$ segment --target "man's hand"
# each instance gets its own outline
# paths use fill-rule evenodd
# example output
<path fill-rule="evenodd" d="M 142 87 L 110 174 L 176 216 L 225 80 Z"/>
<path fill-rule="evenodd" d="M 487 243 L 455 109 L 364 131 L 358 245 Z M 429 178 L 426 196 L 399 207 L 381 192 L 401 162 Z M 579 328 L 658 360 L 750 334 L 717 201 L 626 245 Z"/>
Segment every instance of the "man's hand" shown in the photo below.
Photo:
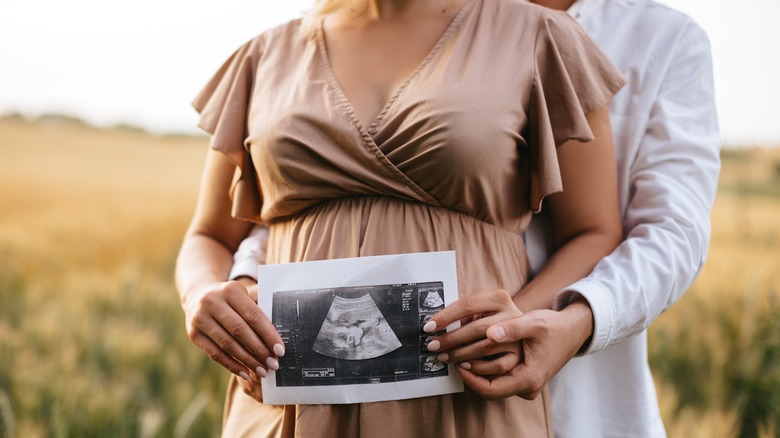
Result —
<path fill-rule="evenodd" d="M 546 310 L 535 310 L 514 319 L 497 323 L 487 329 L 488 340 L 495 343 L 504 343 L 522 341 L 521 362 L 505 374 L 498 376 L 479 374 L 477 369 L 466 370 L 461 366 L 458 370 L 465 384 L 487 399 L 495 399 L 516 395 L 529 400 L 536 398 L 549 381 L 578 351 L 589 338 L 593 331 L 592 310 L 585 299 L 578 299 L 560 311 Z"/>

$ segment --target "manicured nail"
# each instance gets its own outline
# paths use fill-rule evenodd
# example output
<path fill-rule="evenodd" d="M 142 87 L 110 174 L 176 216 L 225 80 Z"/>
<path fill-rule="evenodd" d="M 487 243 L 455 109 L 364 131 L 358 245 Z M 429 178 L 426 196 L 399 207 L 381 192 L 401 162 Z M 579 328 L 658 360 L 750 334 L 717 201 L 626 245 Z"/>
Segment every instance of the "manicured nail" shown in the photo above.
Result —
<path fill-rule="evenodd" d="M 267 372 L 263 367 L 259 366 L 256 368 L 256 372 L 260 377 L 264 378 L 267 377 Z"/>
<path fill-rule="evenodd" d="M 506 332 L 503 326 L 494 326 L 489 329 L 490 333 L 490 336 L 494 339 L 498 341 L 502 341 L 506 336 Z"/>
<path fill-rule="evenodd" d="M 274 358 L 273 357 L 269 357 L 266 362 L 269 369 L 273 370 L 277 370 L 279 369 L 279 365 L 278 361 Z"/>
<path fill-rule="evenodd" d="M 428 333 L 433 332 L 436 330 L 436 322 L 432 320 L 428 322 L 423 326 L 423 331 Z"/>
<path fill-rule="evenodd" d="M 430 351 L 436 351 L 440 349 L 441 348 L 440 341 L 436 340 L 434 340 L 429 343 L 428 342 L 427 349 Z"/>
<path fill-rule="evenodd" d="M 283 345 L 278 343 L 273 346 L 273 350 L 276 355 L 276 356 L 280 357 L 284 356 L 285 352 L 285 349 Z"/>
<path fill-rule="evenodd" d="M 249 381 L 249 377 L 246 372 L 242 371 L 239 374 L 240 377 L 246 381 Z"/>
<path fill-rule="evenodd" d="M 464 369 L 469 370 L 473 367 L 472 366 L 469 362 L 464 362 L 459 365 Z"/>
<path fill-rule="evenodd" d="M 437 354 L 436 359 L 440 362 L 446 362 L 448 359 L 449 361 L 449 356 L 447 353 L 443 353 L 438 355 Z"/>

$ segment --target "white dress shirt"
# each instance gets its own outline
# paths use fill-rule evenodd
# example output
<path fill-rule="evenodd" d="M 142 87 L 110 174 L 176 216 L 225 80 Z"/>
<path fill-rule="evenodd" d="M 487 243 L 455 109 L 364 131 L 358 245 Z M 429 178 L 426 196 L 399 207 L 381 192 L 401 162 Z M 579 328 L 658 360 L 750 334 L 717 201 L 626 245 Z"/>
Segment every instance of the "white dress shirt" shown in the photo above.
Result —
<path fill-rule="evenodd" d="M 612 254 L 599 263 L 592 274 L 559 293 L 556 305 L 560 309 L 576 292 L 586 298 L 592 307 L 595 322 L 593 338 L 583 356 L 572 359 L 551 382 L 554 430 L 557 437 L 665 437 L 647 357 L 646 327 L 685 292 L 699 271 L 705 259 L 710 235 L 709 214 L 716 191 L 720 142 L 714 98 L 710 48 L 706 35 L 688 16 L 648 0 L 579 0 L 571 12 L 629 81 L 609 105 L 617 158 L 620 205 L 626 239 Z M 257 250 L 265 246 L 258 241 L 267 238 L 267 228 L 256 227 L 252 236 L 243 242 L 236 254 L 231 278 L 242 276 L 256 277 L 256 265 L 265 258 Z M 526 238 L 532 265 L 538 269 L 545 257 L 542 220 L 534 220 Z"/>
<path fill-rule="evenodd" d="M 585 297 L 592 307 L 595 325 L 592 340 L 582 356 L 572 359 L 550 383 L 555 437 L 664 437 L 665 433 L 647 360 L 647 327 L 688 289 L 705 261 L 710 235 L 709 215 L 715 195 L 720 164 L 719 154 L 721 142 L 716 115 L 710 46 L 706 34 L 689 16 L 649 0 L 579 0 L 572 14 L 629 81 L 609 105 L 617 159 L 620 206 L 625 239 L 616 250 L 597 265 L 591 275 L 563 290 L 556 299 L 556 308 L 563 307 L 576 293 Z M 536 223 L 526 236 L 532 264 L 538 268 L 544 257 Z"/>

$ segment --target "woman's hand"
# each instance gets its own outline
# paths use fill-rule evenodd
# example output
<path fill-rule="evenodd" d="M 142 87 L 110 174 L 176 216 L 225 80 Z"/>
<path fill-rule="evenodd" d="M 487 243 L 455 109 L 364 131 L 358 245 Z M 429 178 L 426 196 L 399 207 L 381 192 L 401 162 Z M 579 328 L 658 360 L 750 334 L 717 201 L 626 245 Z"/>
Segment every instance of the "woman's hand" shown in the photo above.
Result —
<path fill-rule="evenodd" d="M 246 286 L 236 280 L 210 285 L 188 299 L 184 304 L 187 334 L 190 340 L 211 358 L 234 374 L 248 382 L 250 377 L 266 377 L 268 369 L 278 370 L 278 357 L 284 356 L 284 346 L 283 341 L 271 322 L 250 296 Z"/>
<path fill-rule="evenodd" d="M 284 356 L 284 344 L 272 323 L 256 304 L 256 290 L 251 280 L 241 279 L 247 284 L 237 281 L 223 281 L 229 274 L 233 261 L 233 255 L 242 239 L 248 235 L 252 225 L 248 222 L 231 217 L 230 189 L 236 165 L 218 150 L 210 149 L 207 155 L 199 196 L 194 215 L 186 234 L 177 260 L 176 281 L 185 314 L 185 323 L 189 339 L 213 360 L 248 382 L 252 376 L 265 376 L 268 369 L 278 369 L 278 357 Z M 251 297 L 248 288 L 255 291 Z"/>
<path fill-rule="evenodd" d="M 495 324 L 521 316 L 522 312 L 518 309 L 507 291 L 500 289 L 463 297 L 436 314 L 424 327 L 424 331 L 431 333 L 440 330 L 458 320 L 463 324 L 460 328 L 437 337 L 428 344 L 429 351 L 441 352 L 437 357 L 440 362 L 458 363 L 460 367 L 482 376 L 501 375 L 511 370 L 522 361 L 519 341 L 498 342 L 488 339 L 486 333 L 488 328 Z"/>

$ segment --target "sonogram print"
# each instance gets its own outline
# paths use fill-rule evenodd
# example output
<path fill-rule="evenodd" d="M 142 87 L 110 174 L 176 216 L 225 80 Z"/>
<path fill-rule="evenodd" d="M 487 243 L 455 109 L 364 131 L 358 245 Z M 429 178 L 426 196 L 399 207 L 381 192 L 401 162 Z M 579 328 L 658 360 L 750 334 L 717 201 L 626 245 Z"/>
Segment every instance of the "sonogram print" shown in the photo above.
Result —
<path fill-rule="evenodd" d="M 272 321 L 285 342 L 287 353 L 279 359 L 280 365 L 275 378 L 277 386 L 313 386 L 363 384 L 404 381 L 448 375 L 448 368 L 430 362 L 431 353 L 423 350 L 423 342 L 429 334 L 421 332 L 421 320 L 431 316 L 442 304 L 443 282 L 357 286 L 310 290 L 280 291 L 273 294 Z"/>

